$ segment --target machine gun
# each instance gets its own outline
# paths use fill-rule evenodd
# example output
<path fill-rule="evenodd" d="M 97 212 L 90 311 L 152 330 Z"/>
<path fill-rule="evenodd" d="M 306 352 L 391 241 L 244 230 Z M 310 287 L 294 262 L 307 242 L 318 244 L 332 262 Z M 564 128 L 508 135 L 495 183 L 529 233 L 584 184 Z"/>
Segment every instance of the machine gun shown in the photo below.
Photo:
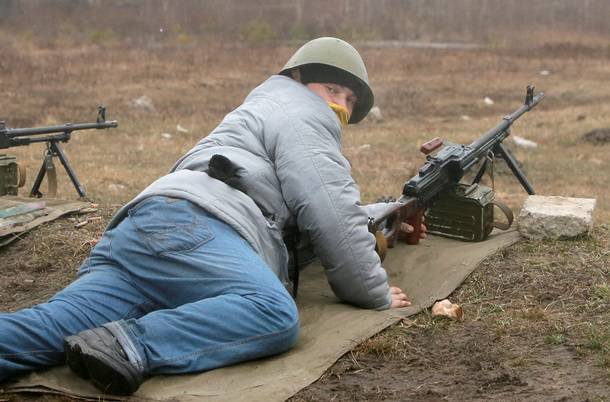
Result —
<path fill-rule="evenodd" d="M 61 147 L 60 143 L 65 143 L 69 141 L 71 137 L 71 133 L 78 130 L 99 129 L 115 128 L 119 126 L 116 120 L 110 121 L 106 121 L 105 114 L 107 109 L 103 106 L 98 106 L 98 115 L 95 123 L 69 123 L 61 125 L 51 126 L 36 128 L 8 128 L 4 121 L 0 121 L 0 149 L 5 149 L 18 146 L 25 146 L 33 143 L 46 142 L 46 151 L 42 165 L 35 180 L 29 196 L 41 198 L 40 186 L 46 174 L 47 176 L 50 196 L 54 196 L 56 191 L 56 173 L 53 161 L 53 157 L 58 157 L 65 169 L 81 199 L 87 199 L 85 191 L 68 161 L 66 156 Z"/>
<path fill-rule="evenodd" d="M 400 231 L 401 223 L 406 222 L 414 227 L 414 232 L 406 237 L 407 244 L 417 244 L 420 237 L 420 230 L 425 210 L 433 205 L 441 193 L 455 188 L 467 172 L 476 167 L 481 166 L 472 183 L 479 182 L 494 157 L 502 157 L 529 195 L 535 194 L 533 188 L 519 167 L 515 159 L 501 142 L 510 134 L 511 125 L 519 118 L 538 104 L 545 97 L 543 92 L 534 95 L 534 86 L 528 86 L 524 104 L 514 112 L 504 117 L 502 121 L 469 145 L 448 144 L 434 156 L 429 155 L 444 144 L 438 137 L 422 145 L 420 150 L 427 155 L 427 161 L 419 170 L 418 174 L 404 184 L 401 197 L 396 201 L 388 202 L 386 206 L 376 211 L 376 216 L 369 217 L 369 231 L 377 237 L 377 249 L 383 260 L 386 247 L 393 247 Z"/>

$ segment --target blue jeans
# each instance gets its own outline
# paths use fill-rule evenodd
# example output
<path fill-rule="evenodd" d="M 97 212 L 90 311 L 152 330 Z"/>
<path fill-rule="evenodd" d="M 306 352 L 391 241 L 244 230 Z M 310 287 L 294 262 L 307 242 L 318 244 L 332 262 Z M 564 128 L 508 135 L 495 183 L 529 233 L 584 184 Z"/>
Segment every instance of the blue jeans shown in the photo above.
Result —
<path fill-rule="evenodd" d="M 121 344 L 147 375 L 197 372 L 286 351 L 296 343 L 299 325 L 296 305 L 280 281 L 243 238 L 229 226 L 186 200 L 156 196 L 145 199 L 130 210 L 128 216 L 114 229 L 107 231 L 80 268 L 77 280 L 45 303 L 13 313 L 0 314 L 0 381 L 22 372 L 63 363 L 63 337 L 110 322 L 113 327 L 119 328 Z"/>

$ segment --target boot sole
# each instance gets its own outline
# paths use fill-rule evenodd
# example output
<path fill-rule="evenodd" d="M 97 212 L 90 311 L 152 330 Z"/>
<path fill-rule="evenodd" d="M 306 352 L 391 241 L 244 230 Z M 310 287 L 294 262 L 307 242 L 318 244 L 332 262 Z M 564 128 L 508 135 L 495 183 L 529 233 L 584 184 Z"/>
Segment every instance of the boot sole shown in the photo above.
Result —
<path fill-rule="evenodd" d="M 75 336 L 69 336 L 64 339 L 64 348 L 66 355 L 66 363 L 69 367 L 73 373 L 74 373 L 79 377 L 86 380 L 90 378 L 89 374 L 85 365 L 81 357 L 81 348 L 78 342 L 80 340 Z"/>
<path fill-rule="evenodd" d="M 71 370 L 81 378 L 88 379 L 99 389 L 104 393 L 118 395 L 132 395 L 138 388 L 142 381 L 136 376 L 128 372 L 117 373 L 110 360 L 105 354 L 91 348 L 78 336 L 70 336 L 65 339 L 65 346 L 67 363 Z"/>

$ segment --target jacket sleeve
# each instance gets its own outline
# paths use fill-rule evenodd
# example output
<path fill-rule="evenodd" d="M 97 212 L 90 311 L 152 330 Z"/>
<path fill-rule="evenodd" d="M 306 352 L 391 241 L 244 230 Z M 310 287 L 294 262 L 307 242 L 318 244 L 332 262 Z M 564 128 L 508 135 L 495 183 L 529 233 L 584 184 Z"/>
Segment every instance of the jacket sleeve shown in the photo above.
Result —
<path fill-rule="evenodd" d="M 299 229 L 307 234 L 314 250 L 323 265 L 332 290 L 343 301 L 363 308 L 376 309 L 390 308 L 391 300 L 387 276 L 374 249 L 375 243 L 374 236 L 367 231 L 368 216 L 366 210 L 361 206 L 359 189 L 351 176 L 349 164 L 341 154 L 338 136 L 339 128 L 335 120 L 324 124 L 308 123 L 305 119 L 285 118 L 280 129 L 276 130 L 269 152 L 273 157 L 283 197 L 290 211 L 296 216 Z M 332 135 L 332 128 L 337 130 L 337 136 Z"/>

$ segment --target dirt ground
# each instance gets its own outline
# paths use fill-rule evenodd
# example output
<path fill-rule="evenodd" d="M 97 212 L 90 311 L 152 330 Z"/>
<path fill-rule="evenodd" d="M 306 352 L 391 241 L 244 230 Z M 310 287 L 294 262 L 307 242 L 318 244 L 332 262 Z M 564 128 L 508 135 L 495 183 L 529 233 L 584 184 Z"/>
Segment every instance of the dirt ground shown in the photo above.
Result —
<path fill-rule="evenodd" d="M 466 309 L 463 323 L 434 318 L 425 312 L 390 328 L 364 343 L 342 358 L 318 381 L 296 395 L 291 401 L 350 400 L 475 401 L 608 401 L 610 394 L 610 290 L 608 283 L 610 272 L 609 231 L 607 227 L 598 229 L 592 237 L 573 241 L 541 242 L 524 241 L 485 261 L 449 299 Z"/>
<path fill-rule="evenodd" d="M 433 319 L 426 312 L 393 326 L 341 358 L 320 380 L 298 393 L 293 401 L 344 400 L 369 400 L 470 401 L 491 400 L 610 401 L 610 190 L 610 142 L 587 142 L 582 136 L 591 130 L 610 128 L 610 53 L 606 44 L 585 46 L 568 41 L 522 49 L 434 50 L 428 49 L 362 48 L 383 116 L 381 121 L 368 120 L 346 131 L 343 146 L 366 202 L 395 189 L 394 196 L 423 160 L 417 149 L 422 142 L 439 135 L 454 142 L 469 143 L 521 104 L 526 83 L 534 83 L 548 95 L 544 102 L 517 124 L 513 133 L 538 143 L 537 149 L 521 148 L 507 140 L 539 194 L 598 198 L 595 229 L 592 236 L 570 241 L 523 241 L 485 262 L 450 298 L 463 306 L 466 313 L 464 322 Z M 250 89 L 278 69 L 278 60 L 285 60 L 295 48 L 287 46 L 243 48 L 221 45 L 182 48 L 175 45 L 136 48 L 128 46 L 78 46 L 47 49 L 14 41 L 0 44 L 0 49 L 15 62 L 0 64 L 5 94 L 0 100 L 2 115 L 13 128 L 94 120 L 96 103 L 108 105 L 108 119 L 119 119 L 119 128 L 108 132 L 76 135 L 64 149 L 90 196 L 101 205 L 90 223 L 76 230 L 77 216 L 61 219 L 32 231 L 16 242 L 0 250 L 0 311 L 10 311 L 41 302 L 73 280 L 79 265 L 103 230 L 113 211 L 166 171 L 173 162 L 243 99 Z M 495 183 L 498 197 L 518 211 L 526 195 L 510 175 L 499 172 Z M 34 146 L 14 150 L 22 162 L 31 166 L 27 189 L 41 160 L 41 148 Z M 75 199 L 75 191 L 60 170 L 59 196 Z M 153 100 L 155 111 L 134 108 L 130 102 L 145 94 Z M 30 398 L 0 393 L 0 400 L 16 401 Z M 484 96 L 494 100 L 493 106 L 483 103 Z M 63 400 L 45 395 L 45 400 Z"/>

